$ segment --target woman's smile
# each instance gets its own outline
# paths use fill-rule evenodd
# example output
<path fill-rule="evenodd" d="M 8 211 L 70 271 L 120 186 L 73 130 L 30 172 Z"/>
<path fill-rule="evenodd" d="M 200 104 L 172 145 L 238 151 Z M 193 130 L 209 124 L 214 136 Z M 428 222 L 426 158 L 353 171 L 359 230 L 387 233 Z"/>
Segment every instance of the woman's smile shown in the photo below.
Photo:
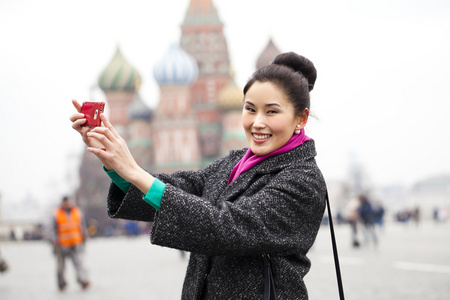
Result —
<path fill-rule="evenodd" d="M 265 134 L 253 133 L 253 137 L 255 141 L 255 142 L 260 143 L 264 142 L 272 136 L 273 135 L 267 134 Z"/>

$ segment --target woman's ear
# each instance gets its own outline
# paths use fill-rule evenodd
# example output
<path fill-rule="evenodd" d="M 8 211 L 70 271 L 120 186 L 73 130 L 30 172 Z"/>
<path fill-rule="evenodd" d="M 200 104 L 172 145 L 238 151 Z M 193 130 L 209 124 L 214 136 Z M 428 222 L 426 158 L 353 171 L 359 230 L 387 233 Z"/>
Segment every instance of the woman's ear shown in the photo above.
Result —
<path fill-rule="evenodd" d="M 305 108 L 302 114 L 297 118 L 299 118 L 298 125 L 301 125 L 295 129 L 303 129 L 305 127 L 309 117 L 309 109 L 307 108 Z"/>

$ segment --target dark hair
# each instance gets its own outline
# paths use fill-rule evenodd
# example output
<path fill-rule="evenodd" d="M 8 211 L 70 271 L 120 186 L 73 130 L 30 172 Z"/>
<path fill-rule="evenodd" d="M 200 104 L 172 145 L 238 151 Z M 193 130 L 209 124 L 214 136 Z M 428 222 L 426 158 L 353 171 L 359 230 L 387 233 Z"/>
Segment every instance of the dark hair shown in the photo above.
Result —
<path fill-rule="evenodd" d="M 296 115 L 301 115 L 305 108 L 310 108 L 310 97 L 309 92 L 313 89 L 317 76 L 317 72 L 312 62 L 306 58 L 293 52 L 286 52 L 278 55 L 271 64 L 260 68 L 256 71 L 255 71 L 246 84 L 243 90 L 245 96 L 247 92 L 256 81 L 261 82 L 270 82 L 282 89 L 292 103 L 294 107 Z"/>

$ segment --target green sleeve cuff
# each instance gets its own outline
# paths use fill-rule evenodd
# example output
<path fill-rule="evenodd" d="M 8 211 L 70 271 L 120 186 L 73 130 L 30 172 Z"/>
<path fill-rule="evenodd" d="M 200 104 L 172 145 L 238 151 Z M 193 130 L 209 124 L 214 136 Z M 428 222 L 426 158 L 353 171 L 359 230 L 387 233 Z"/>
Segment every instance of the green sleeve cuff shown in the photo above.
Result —
<path fill-rule="evenodd" d="M 131 183 L 128 181 L 122 178 L 115 170 L 107 171 L 103 165 L 103 169 L 113 182 L 125 193 L 127 192 L 129 187 Z"/>
<path fill-rule="evenodd" d="M 165 184 L 157 179 L 155 177 L 154 181 L 146 195 L 143 198 L 144 202 L 145 201 L 157 210 L 159 211 L 160 209 L 161 201 L 165 188 Z"/>

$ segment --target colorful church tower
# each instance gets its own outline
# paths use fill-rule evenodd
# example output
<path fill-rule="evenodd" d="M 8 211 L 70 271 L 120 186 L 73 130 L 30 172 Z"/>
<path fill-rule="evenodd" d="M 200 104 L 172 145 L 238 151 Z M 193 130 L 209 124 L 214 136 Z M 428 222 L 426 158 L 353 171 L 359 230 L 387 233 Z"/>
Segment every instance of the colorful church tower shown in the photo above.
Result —
<path fill-rule="evenodd" d="M 221 155 L 220 144 L 222 129 L 222 114 L 217 102 L 219 91 L 227 85 L 230 79 L 229 70 L 230 63 L 227 44 L 223 31 L 223 24 L 219 18 L 216 8 L 211 0 L 190 0 L 189 6 L 185 15 L 185 19 L 181 26 L 182 33 L 180 41 L 180 47 L 196 59 L 199 70 L 199 75 L 191 90 L 192 96 L 192 103 L 195 108 L 198 121 L 199 121 L 199 135 L 201 151 L 204 165 Z"/>
<path fill-rule="evenodd" d="M 103 90 L 107 99 L 109 111 L 109 120 L 115 127 L 119 134 L 127 141 L 129 137 L 129 133 L 127 130 L 127 126 L 129 122 L 128 108 L 139 88 L 141 83 L 141 77 L 137 70 L 125 59 L 119 47 L 117 47 L 114 57 L 101 74 L 98 80 L 99 87 Z"/>
<path fill-rule="evenodd" d="M 191 96 L 191 87 L 197 78 L 198 74 L 198 68 L 195 59 L 189 55 L 177 45 L 171 45 L 168 51 L 159 63 L 154 66 L 154 76 L 160 88 L 160 101 L 155 111 L 155 115 L 151 123 L 154 156 L 152 170 L 157 173 L 161 172 L 170 173 L 181 169 L 186 170 L 195 170 L 201 168 L 201 156 L 198 133 L 198 124 L 195 112 L 193 108 Z"/>

